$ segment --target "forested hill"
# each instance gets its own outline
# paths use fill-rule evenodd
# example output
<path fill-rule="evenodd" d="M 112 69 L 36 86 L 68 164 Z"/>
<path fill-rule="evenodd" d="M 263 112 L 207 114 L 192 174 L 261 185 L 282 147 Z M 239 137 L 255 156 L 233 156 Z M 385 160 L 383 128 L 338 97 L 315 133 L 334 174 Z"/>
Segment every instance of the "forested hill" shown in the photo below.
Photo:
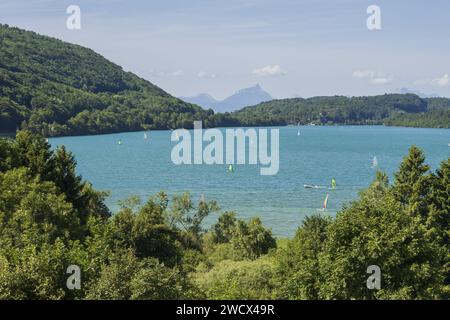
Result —
<path fill-rule="evenodd" d="M 270 125 L 305 124 L 331 125 L 336 124 L 382 124 L 399 126 L 435 127 L 450 128 L 450 99 L 444 98 L 433 98 L 423 99 L 413 94 L 384 94 L 386 95 L 359 97 L 331 96 L 327 97 L 299 98 L 275 100 L 248 107 L 234 113 L 233 117 L 239 120 L 241 124 L 250 126 L 255 125 Z"/>
<path fill-rule="evenodd" d="M 123 71 L 121 67 L 107 60 L 92 50 L 31 32 L 0 24 L 0 132 L 11 132 L 18 128 L 29 129 L 47 136 L 105 133 L 140 130 L 144 128 L 161 129 L 192 126 L 193 119 L 205 118 L 213 112 L 207 112 L 199 107 L 182 101 L 169 95 L 161 89 L 129 72 Z"/>

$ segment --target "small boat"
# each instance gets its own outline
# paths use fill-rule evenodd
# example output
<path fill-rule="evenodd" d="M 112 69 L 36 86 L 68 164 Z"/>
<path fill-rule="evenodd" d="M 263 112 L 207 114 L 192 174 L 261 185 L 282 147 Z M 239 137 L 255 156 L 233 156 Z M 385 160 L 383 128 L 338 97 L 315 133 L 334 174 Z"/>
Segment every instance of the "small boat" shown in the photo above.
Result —
<path fill-rule="evenodd" d="M 304 188 L 311 189 L 322 189 L 326 188 L 324 186 L 312 185 L 305 184 L 304 187 Z"/>
<path fill-rule="evenodd" d="M 118 145 L 122 145 L 122 140 L 118 140 Z"/>
<path fill-rule="evenodd" d="M 148 138 L 147 132 L 146 134 L 144 131 L 144 140 L 147 140 Z"/>
<path fill-rule="evenodd" d="M 228 170 L 230 172 L 234 172 L 234 169 L 232 164 L 230 164 Z"/>

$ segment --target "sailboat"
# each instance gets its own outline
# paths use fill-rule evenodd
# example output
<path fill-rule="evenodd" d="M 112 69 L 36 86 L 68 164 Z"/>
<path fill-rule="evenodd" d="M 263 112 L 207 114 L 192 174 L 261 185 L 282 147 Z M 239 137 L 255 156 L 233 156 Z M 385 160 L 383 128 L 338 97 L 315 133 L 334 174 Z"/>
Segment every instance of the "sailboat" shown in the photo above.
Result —
<path fill-rule="evenodd" d="M 148 136 L 146 132 L 144 132 L 144 140 L 147 140 L 148 138 Z"/>
<path fill-rule="evenodd" d="M 234 169 L 232 164 L 230 164 L 228 170 L 230 172 L 234 172 Z"/>
<path fill-rule="evenodd" d="M 300 121 L 298 124 L 298 129 L 297 136 L 300 136 L 301 135 L 300 128 Z"/>
<path fill-rule="evenodd" d="M 122 145 L 122 140 L 118 140 L 118 145 Z"/>
<path fill-rule="evenodd" d="M 329 195 L 330 194 L 326 193 L 326 197 L 323 204 L 323 208 L 321 209 L 317 209 L 320 211 L 326 211 L 327 209 L 329 197 Z"/>
<path fill-rule="evenodd" d="M 372 164 L 372 168 L 374 169 L 378 167 L 378 161 L 376 155 L 373 159 Z"/>

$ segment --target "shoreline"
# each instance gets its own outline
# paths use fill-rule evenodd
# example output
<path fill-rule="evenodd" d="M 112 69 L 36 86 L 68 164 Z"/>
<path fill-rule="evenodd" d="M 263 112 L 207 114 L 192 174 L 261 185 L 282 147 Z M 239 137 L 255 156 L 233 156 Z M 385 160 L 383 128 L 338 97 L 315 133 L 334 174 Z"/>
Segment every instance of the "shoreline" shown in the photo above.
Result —
<path fill-rule="evenodd" d="M 450 128 L 423 127 L 409 126 L 394 126 L 382 124 L 319 124 L 313 125 L 306 124 L 304 125 L 300 125 L 300 127 L 349 127 L 353 126 L 358 127 L 366 127 L 370 126 L 377 127 L 395 128 L 416 129 L 431 129 L 446 130 L 450 130 Z M 140 132 L 163 131 L 171 131 L 180 129 L 193 130 L 193 128 L 188 129 L 184 128 L 168 129 L 170 128 L 162 129 L 156 129 L 146 130 L 142 129 L 137 130 L 119 131 L 115 132 L 101 133 L 88 133 L 84 134 L 64 135 L 51 136 L 45 137 L 51 139 L 74 137 L 98 136 Z M 285 125 L 253 125 L 231 126 L 209 127 L 204 129 L 216 128 L 214 129 L 239 128 L 266 128 L 281 127 L 279 128 L 288 127 L 298 127 L 297 125 L 291 124 Z M 0 132 L 0 138 L 5 137 L 14 137 L 16 133 L 14 132 Z"/>

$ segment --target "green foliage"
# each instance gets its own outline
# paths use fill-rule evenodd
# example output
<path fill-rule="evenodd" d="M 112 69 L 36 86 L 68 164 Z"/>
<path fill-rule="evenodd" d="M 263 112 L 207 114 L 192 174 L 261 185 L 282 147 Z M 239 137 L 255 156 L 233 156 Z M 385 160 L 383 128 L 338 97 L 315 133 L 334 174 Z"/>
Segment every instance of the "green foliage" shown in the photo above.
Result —
<path fill-rule="evenodd" d="M 181 251 L 180 234 L 178 230 L 168 225 L 166 220 L 167 212 L 167 196 L 162 193 L 157 196 L 149 199 L 145 205 L 137 209 L 133 209 L 138 199 L 130 199 L 131 207 L 124 207 L 113 217 L 112 222 L 114 226 L 114 234 L 113 238 L 123 247 L 124 246 L 134 250 L 137 256 L 141 258 L 154 257 L 167 264 L 174 265 L 180 262 L 181 258 Z"/>
<path fill-rule="evenodd" d="M 218 263 L 210 270 L 199 269 L 196 275 L 196 282 L 205 293 L 208 299 L 219 300 L 249 299 L 260 300 L 275 299 L 275 290 L 277 287 L 275 262 L 271 259 L 266 257 L 251 261 L 237 261 L 225 260 Z"/>
<path fill-rule="evenodd" d="M 324 248 L 319 257 L 320 273 L 324 280 L 319 293 L 319 297 L 325 299 L 428 299 L 439 298 L 442 290 L 442 266 L 440 262 L 440 251 L 434 242 L 430 242 L 426 234 L 426 229 L 419 216 L 412 216 L 405 211 L 400 203 L 388 191 L 382 196 L 370 189 L 361 195 L 361 199 L 352 203 L 350 207 L 343 210 L 329 228 L 327 239 Z M 365 285 L 367 277 L 366 269 L 373 264 L 381 268 L 382 275 L 381 290 L 368 290 Z"/>
<path fill-rule="evenodd" d="M 450 103 L 446 100 L 426 100 L 412 94 L 387 94 L 378 96 L 362 97 L 347 97 L 341 96 L 285 99 L 265 102 L 255 106 L 247 107 L 231 114 L 243 126 L 303 124 L 333 125 L 338 124 L 355 124 L 362 125 L 373 124 L 404 125 L 410 122 L 414 126 L 450 127 L 450 123 L 448 114 Z M 422 118 L 431 119 L 420 124 Z M 416 117 L 418 121 L 413 121 Z"/>
<path fill-rule="evenodd" d="M 449 109 L 436 109 L 438 110 L 431 109 L 427 112 L 416 114 L 399 113 L 395 113 L 383 122 L 384 124 L 390 126 L 416 127 L 433 128 L 450 128 L 450 106 Z"/>
<path fill-rule="evenodd" d="M 235 229 L 237 221 L 235 212 L 226 212 L 220 216 L 217 223 L 213 227 L 214 232 L 213 233 L 213 241 L 216 243 L 226 243 L 230 242 L 233 236 L 233 230 Z"/>
<path fill-rule="evenodd" d="M 280 280 L 283 284 L 280 289 L 280 294 L 283 298 L 292 299 L 318 299 L 322 280 L 319 273 L 319 255 L 322 251 L 327 237 L 328 228 L 331 223 L 331 218 L 318 215 L 305 218 L 301 228 L 299 228 L 294 238 L 287 243 L 287 248 L 279 251 L 278 266 L 278 272 Z"/>
<path fill-rule="evenodd" d="M 201 200 L 197 206 L 195 206 L 188 192 L 181 195 L 177 195 L 173 197 L 173 202 L 171 208 L 167 213 L 169 226 L 180 228 L 182 231 L 183 242 L 189 247 L 200 249 L 201 247 L 202 235 L 204 232 L 202 225 L 203 220 L 211 213 L 220 209 L 215 201 L 208 202 Z"/>
<path fill-rule="evenodd" d="M 215 202 L 201 201 L 196 205 L 188 193 L 170 198 L 163 192 L 151 197 L 143 205 L 137 196 L 121 201 L 121 208 L 114 216 L 110 215 L 103 201 L 106 194 L 98 191 L 76 174 L 76 160 L 64 147 L 53 152 L 43 138 L 27 132 L 19 132 L 16 139 L 0 139 L 0 299 L 305 299 L 448 299 L 450 295 L 449 215 L 450 211 L 450 159 L 444 161 L 435 173 L 430 173 L 421 150 L 413 146 L 395 176 L 394 184 L 390 185 L 386 174 L 378 172 L 374 181 L 356 200 L 345 206 L 335 219 L 325 216 L 315 215 L 305 219 L 294 238 L 276 242 L 270 230 L 265 228 L 259 219 L 240 220 L 234 212 L 224 212 L 209 230 L 204 229 L 204 219 L 219 208 Z M 75 264 L 81 268 L 82 286 L 80 290 L 70 290 L 65 287 L 67 266 Z M 371 264 L 381 267 L 381 290 L 371 290 L 366 287 L 367 269 Z"/>
<path fill-rule="evenodd" d="M 276 248 L 276 242 L 272 235 L 271 231 L 265 228 L 259 218 L 253 218 L 247 223 L 241 220 L 237 221 L 236 227 L 233 231 L 233 235 L 230 242 L 237 251 L 241 252 L 242 256 L 251 259 L 255 259 L 263 255 L 268 253 L 270 249 Z"/>
<path fill-rule="evenodd" d="M 425 174 L 429 171 L 429 166 L 424 164 L 425 160 L 425 156 L 421 150 L 414 145 L 409 151 L 408 156 L 403 159 L 399 170 L 395 175 L 395 186 L 393 190 L 397 200 L 402 204 L 406 206 L 408 211 L 412 214 L 416 214 L 424 216 L 428 213 L 428 205 L 427 201 L 431 183 L 431 176 Z"/>

